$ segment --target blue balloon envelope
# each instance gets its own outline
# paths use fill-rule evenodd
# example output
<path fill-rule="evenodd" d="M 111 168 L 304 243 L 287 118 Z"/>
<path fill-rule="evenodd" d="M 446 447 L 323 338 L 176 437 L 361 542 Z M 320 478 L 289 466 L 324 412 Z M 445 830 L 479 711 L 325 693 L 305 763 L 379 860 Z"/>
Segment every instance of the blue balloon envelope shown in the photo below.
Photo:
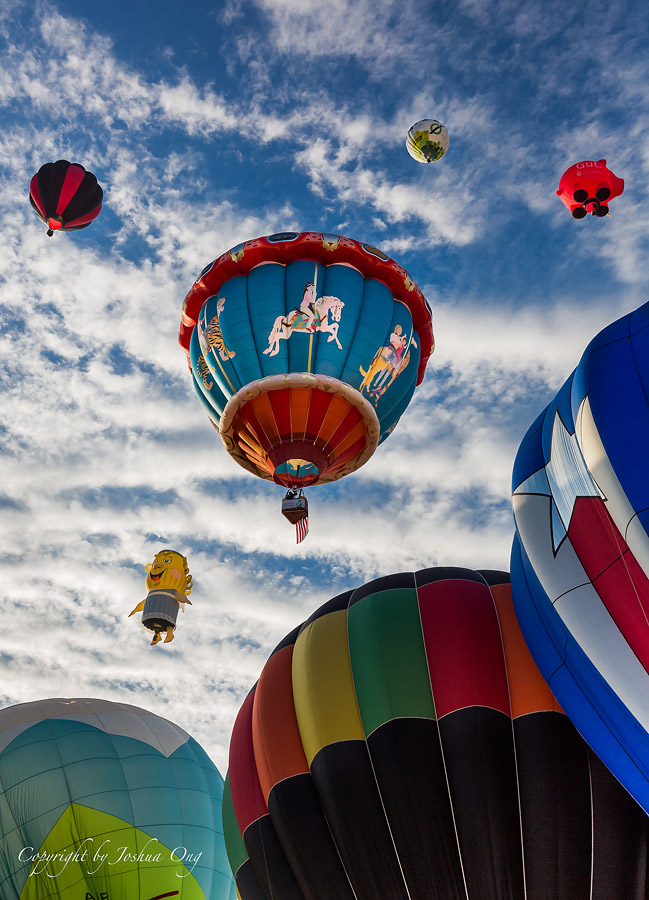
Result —
<path fill-rule="evenodd" d="M 184 300 L 179 340 L 186 352 L 196 394 L 231 456 L 249 472 L 292 489 L 336 481 L 363 466 L 394 429 L 422 379 L 433 345 L 431 308 L 406 271 L 377 248 L 342 236 L 311 232 L 284 232 L 245 242 L 222 255 L 203 270 Z"/>
<path fill-rule="evenodd" d="M 574 372 L 527 433 L 516 456 L 513 475 L 513 504 L 516 527 L 511 566 L 514 602 L 521 628 L 536 662 L 558 700 L 589 744 L 644 809 L 649 812 L 649 357 L 649 303 L 605 328 L 588 346 Z"/>

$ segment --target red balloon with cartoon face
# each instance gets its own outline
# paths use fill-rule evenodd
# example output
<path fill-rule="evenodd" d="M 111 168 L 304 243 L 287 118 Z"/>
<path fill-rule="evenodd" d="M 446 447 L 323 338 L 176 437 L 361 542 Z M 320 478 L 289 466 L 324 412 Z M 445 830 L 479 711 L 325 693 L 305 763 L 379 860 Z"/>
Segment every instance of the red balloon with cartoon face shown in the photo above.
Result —
<path fill-rule="evenodd" d="M 566 170 L 562 176 L 556 194 L 570 210 L 573 218 L 582 219 L 588 214 L 600 217 L 606 216 L 609 212 L 609 204 L 611 200 L 621 195 L 624 189 L 624 181 L 607 168 L 606 159 L 601 159 L 597 161 L 587 160 L 576 163 Z"/>

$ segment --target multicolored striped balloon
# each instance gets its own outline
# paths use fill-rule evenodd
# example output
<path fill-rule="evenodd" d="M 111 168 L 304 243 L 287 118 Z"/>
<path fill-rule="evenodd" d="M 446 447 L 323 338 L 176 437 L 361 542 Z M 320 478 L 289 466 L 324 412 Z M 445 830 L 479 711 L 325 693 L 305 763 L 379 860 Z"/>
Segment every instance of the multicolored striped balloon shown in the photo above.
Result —
<path fill-rule="evenodd" d="M 292 489 L 334 481 L 356 470 L 371 457 L 379 443 L 388 437 L 410 402 L 434 346 L 430 308 L 419 288 L 403 268 L 375 247 L 342 236 L 310 232 L 284 232 L 246 242 L 230 250 L 206 267 L 185 298 L 179 340 L 186 351 L 196 393 L 234 460 L 254 474 Z"/>
<path fill-rule="evenodd" d="M 516 609 L 523 633 L 539 667 L 567 713 L 594 750 L 648 813 L 649 809 L 649 365 L 649 303 L 607 327 L 590 343 L 573 374 L 532 426 L 519 447 L 513 474 L 513 504 L 517 531 L 512 554 L 512 582 Z"/>
<path fill-rule="evenodd" d="M 0 709 L 0 897 L 4 900 L 162 900 L 233 900 L 235 891 L 226 856 L 221 825 L 222 777 L 200 746 L 181 728 L 158 716 L 130 705 L 94 699 L 50 699 Z"/>
<path fill-rule="evenodd" d="M 530 657 L 516 622 L 507 573 L 441 568 L 388 576 L 332 599 L 277 646 L 239 712 L 232 736 L 224 802 L 224 833 L 241 900 L 460 900 L 549 900 L 626 900 L 646 889 L 646 849 L 649 820 L 588 748 L 559 707 Z"/>

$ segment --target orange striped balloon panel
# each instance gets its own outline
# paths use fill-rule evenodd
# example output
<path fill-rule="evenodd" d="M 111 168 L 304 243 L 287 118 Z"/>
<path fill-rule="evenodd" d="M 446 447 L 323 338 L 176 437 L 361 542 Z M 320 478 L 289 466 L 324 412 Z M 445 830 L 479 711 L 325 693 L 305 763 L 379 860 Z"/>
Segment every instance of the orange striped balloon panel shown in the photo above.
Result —
<path fill-rule="evenodd" d="M 239 450 L 262 477 L 271 477 L 278 483 L 287 487 L 299 487 L 335 478 L 342 468 L 353 464 L 369 446 L 367 425 L 358 409 L 348 400 L 339 394 L 314 388 L 290 387 L 284 389 L 264 391 L 242 405 L 234 417 L 232 425 L 232 437 Z"/>

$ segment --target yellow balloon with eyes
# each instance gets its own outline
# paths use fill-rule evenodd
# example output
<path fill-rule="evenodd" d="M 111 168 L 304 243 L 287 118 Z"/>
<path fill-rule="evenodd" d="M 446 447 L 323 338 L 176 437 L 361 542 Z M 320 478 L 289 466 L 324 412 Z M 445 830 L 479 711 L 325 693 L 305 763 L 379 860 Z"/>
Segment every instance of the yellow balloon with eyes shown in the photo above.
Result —
<path fill-rule="evenodd" d="M 153 563 L 147 565 L 146 588 L 150 591 L 158 589 L 175 590 L 184 595 L 190 595 L 192 588 L 192 577 L 189 572 L 186 558 L 174 550 L 163 550 L 155 555 Z"/>

